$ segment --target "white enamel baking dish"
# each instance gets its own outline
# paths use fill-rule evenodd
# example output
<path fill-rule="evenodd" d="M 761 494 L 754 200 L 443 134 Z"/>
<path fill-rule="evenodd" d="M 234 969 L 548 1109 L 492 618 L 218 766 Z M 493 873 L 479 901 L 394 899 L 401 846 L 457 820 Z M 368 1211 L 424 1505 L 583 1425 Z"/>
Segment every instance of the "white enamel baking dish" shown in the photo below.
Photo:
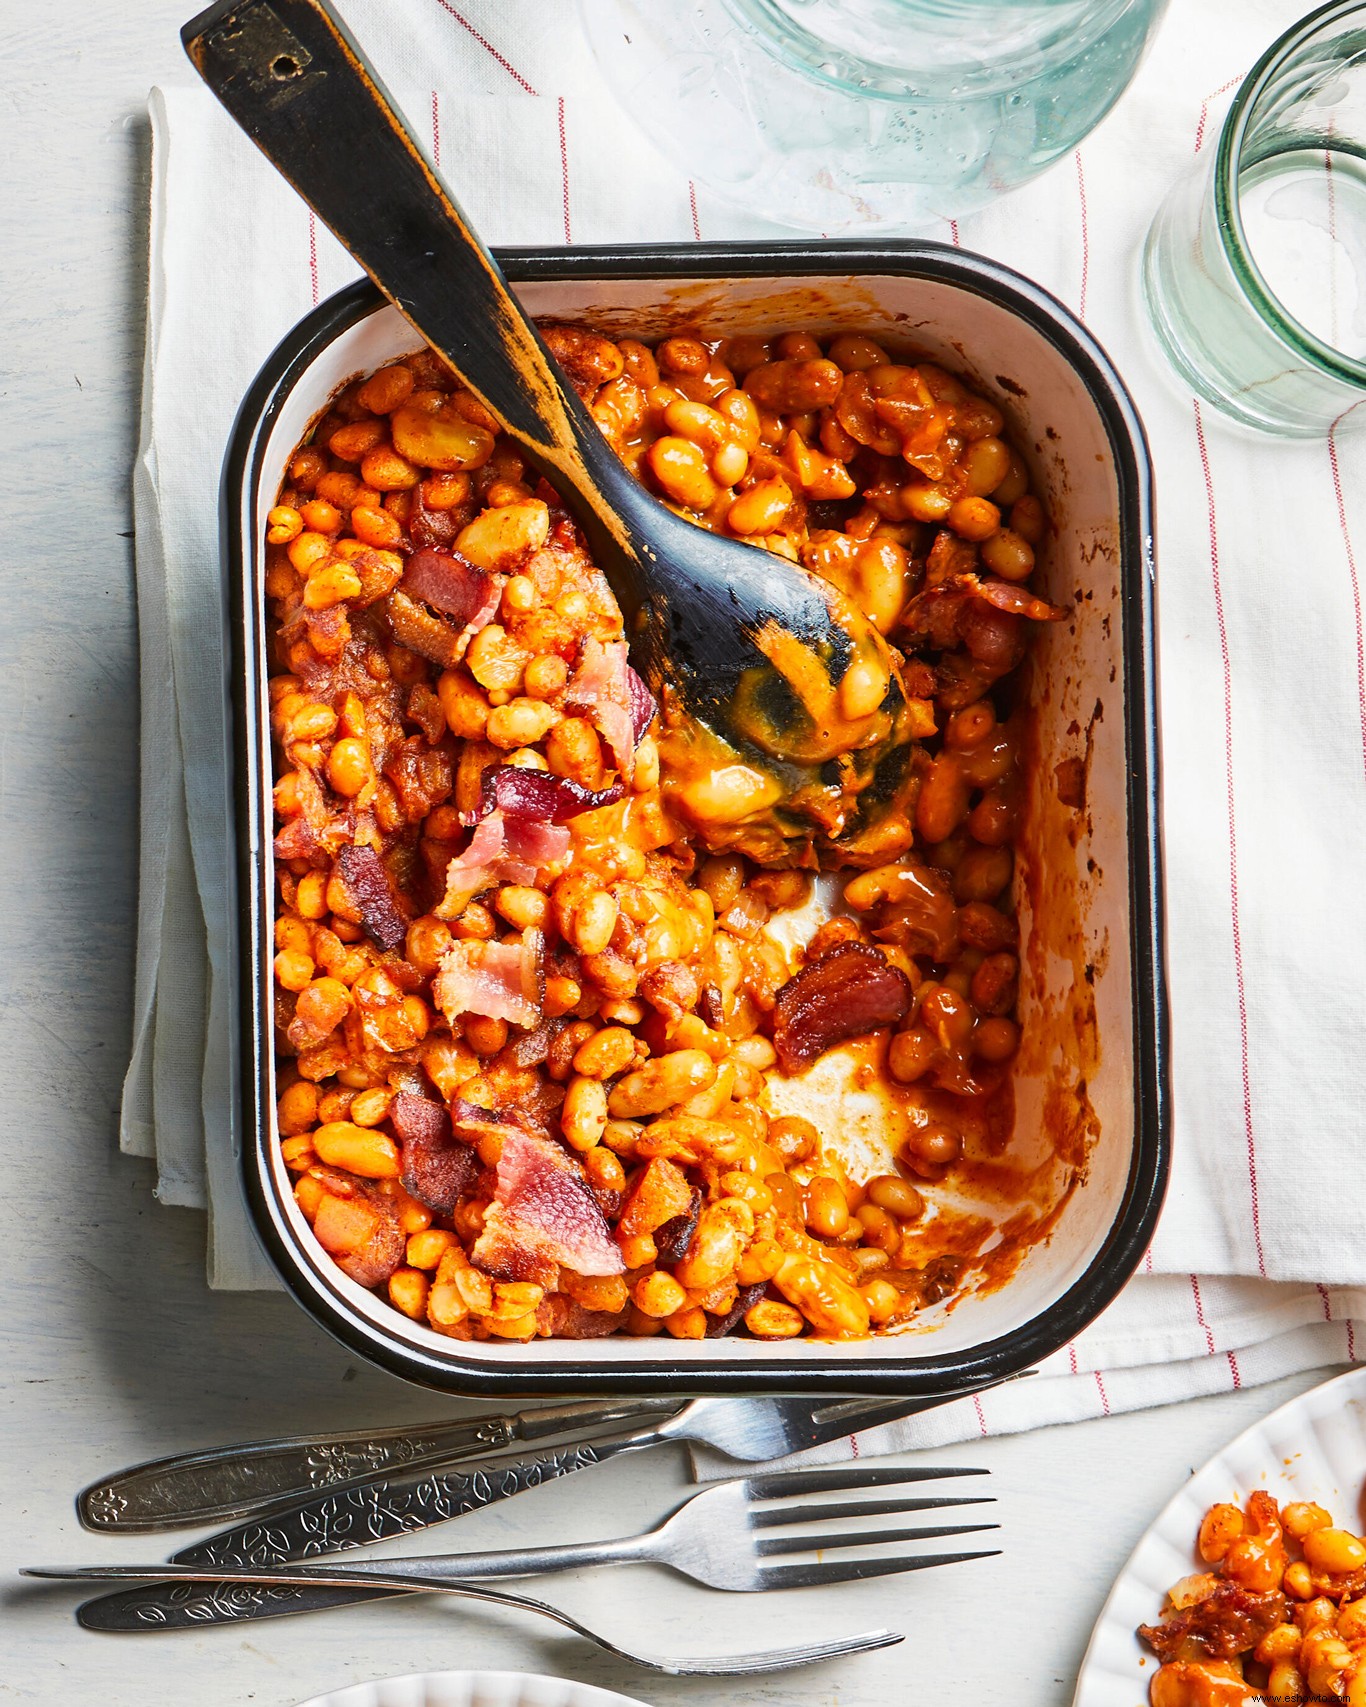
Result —
<path fill-rule="evenodd" d="M 1039 287 L 991 261 L 935 244 L 704 245 L 504 252 L 499 258 L 530 312 L 651 339 L 689 322 L 713 334 L 767 330 L 856 331 L 921 351 L 966 376 L 1006 410 L 1057 530 L 1044 558 L 1045 595 L 1076 615 L 1039 631 L 1029 675 L 1036 733 L 1021 861 L 1021 914 L 1030 946 L 1023 963 L 1015 1162 L 1033 1171 L 1034 1200 L 1052 1206 L 1053 1226 L 1004 1284 L 928 1310 L 908 1331 L 857 1343 L 607 1338 L 588 1342 L 458 1343 L 410 1320 L 345 1277 L 319 1246 L 296 1208 L 273 1128 L 275 1096 L 271 1035 L 272 863 L 263 525 L 289 454 L 339 385 L 417 346 L 411 327 L 364 282 L 323 302 L 280 344 L 245 400 L 226 463 L 224 513 L 233 662 L 240 939 L 239 1124 L 243 1184 L 259 1236 L 290 1290 L 323 1326 L 364 1357 L 416 1382 L 458 1393 L 820 1389 L 931 1393 L 1025 1369 L 1064 1344 L 1108 1305 L 1139 1263 L 1152 1234 L 1167 1175 L 1169 1137 L 1153 665 L 1151 470 L 1140 421 L 1118 375 L 1086 329 Z M 836 1098 L 827 1129 L 855 1131 L 868 1117 L 849 1098 Z M 1072 758 L 1069 798 L 1084 766 L 1084 808 L 1059 799 L 1058 763 Z"/>

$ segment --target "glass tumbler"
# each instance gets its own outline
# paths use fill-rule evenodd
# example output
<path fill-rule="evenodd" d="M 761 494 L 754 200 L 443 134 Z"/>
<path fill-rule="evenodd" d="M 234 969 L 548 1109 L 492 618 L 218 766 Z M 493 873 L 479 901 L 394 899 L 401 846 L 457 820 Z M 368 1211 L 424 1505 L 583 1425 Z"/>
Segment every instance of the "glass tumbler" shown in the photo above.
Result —
<path fill-rule="evenodd" d="M 1146 241 L 1142 275 L 1149 320 L 1163 351 L 1188 385 L 1226 414 L 1251 427 L 1285 436 L 1322 437 L 1335 427 L 1366 426 L 1366 331 L 1366 5 L 1359 0 L 1332 0 L 1288 31 L 1272 46 L 1241 85 L 1223 125 L 1214 159 L 1175 187 L 1159 211 Z"/>
<path fill-rule="evenodd" d="M 967 213 L 1033 177 L 1074 146 L 1101 120 L 1130 81 L 1168 0 L 579 0 L 582 21 L 611 89 L 640 126 L 687 174 L 751 213 L 832 236 L 918 228 Z"/>

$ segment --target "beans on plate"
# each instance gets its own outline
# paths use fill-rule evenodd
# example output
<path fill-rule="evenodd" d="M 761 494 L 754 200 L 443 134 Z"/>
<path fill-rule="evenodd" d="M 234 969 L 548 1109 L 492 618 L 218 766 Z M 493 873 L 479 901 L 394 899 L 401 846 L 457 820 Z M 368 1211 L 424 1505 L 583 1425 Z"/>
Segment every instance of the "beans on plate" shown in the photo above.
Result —
<path fill-rule="evenodd" d="M 1314 1502 L 1278 1503 L 1266 1490 L 1256 1490 L 1243 1505 L 1227 1502 L 1211 1505 L 1201 1522 L 1197 1546 L 1206 1569 L 1184 1577 L 1171 1587 L 1160 1623 L 1141 1626 L 1138 1635 L 1161 1661 L 1149 1690 L 1152 1707 L 1240 1707 L 1247 1703 L 1343 1702 L 1355 1707 L 1366 1701 L 1366 1539 L 1336 1525 L 1329 1512 Z"/>

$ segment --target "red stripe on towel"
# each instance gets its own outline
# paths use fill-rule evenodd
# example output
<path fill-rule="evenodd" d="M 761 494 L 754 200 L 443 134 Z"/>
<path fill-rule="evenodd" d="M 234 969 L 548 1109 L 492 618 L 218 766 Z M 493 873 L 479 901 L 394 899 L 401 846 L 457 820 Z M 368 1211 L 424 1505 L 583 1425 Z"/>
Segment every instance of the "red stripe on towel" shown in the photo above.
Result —
<path fill-rule="evenodd" d="M 1094 1377 L 1101 1399 L 1103 1415 L 1107 1416 L 1111 1414 L 1110 1405 L 1100 1371 L 1094 1371 Z"/>
<path fill-rule="evenodd" d="M 1359 712 L 1364 770 L 1366 770 L 1366 647 L 1363 643 L 1363 627 L 1360 585 L 1353 544 L 1346 515 L 1344 491 L 1335 437 L 1336 427 L 1335 422 L 1329 433 L 1327 443 L 1330 467 L 1340 530 L 1343 540 L 1352 598 L 1355 634 Z"/>
<path fill-rule="evenodd" d="M 1212 1356 L 1216 1350 L 1214 1337 L 1204 1315 L 1202 1302 L 1198 1279 L 1193 1272 L 1190 1276 L 1194 1300 L 1197 1321 L 1204 1331 L 1207 1343 L 1208 1353 Z"/>
<path fill-rule="evenodd" d="M 1222 85 L 1203 100 L 1196 130 L 1194 152 L 1198 154 L 1203 145 L 1208 117 L 1208 110 L 1211 102 L 1243 80 L 1240 73 Z"/>
<path fill-rule="evenodd" d="M 566 244 L 572 243 L 571 226 L 569 169 L 564 98 L 558 97 L 558 129 L 562 179 L 562 197 L 564 237 Z"/>
<path fill-rule="evenodd" d="M 528 94 L 536 95 L 537 91 L 500 51 L 479 32 L 448 0 L 437 0 L 438 4 L 468 32 L 492 57 Z"/>
<path fill-rule="evenodd" d="M 1249 1178 L 1251 1222 L 1260 1275 L 1267 1273 L 1261 1230 L 1255 1137 L 1250 1079 L 1249 1031 L 1242 943 L 1235 801 L 1231 659 L 1221 587 L 1214 486 L 1199 401 L 1193 400 L 1195 427 L 1207 499 L 1210 563 L 1223 673 L 1226 792 L 1229 845 L 1229 876 L 1232 940 L 1239 1015 L 1244 1124 Z"/>
<path fill-rule="evenodd" d="M 1081 244 L 1081 273 L 1078 304 L 1078 316 L 1084 321 L 1086 316 L 1089 275 L 1089 226 L 1086 187 L 1081 152 L 1079 148 L 1074 153 L 1080 209 Z"/>
<path fill-rule="evenodd" d="M 320 299 L 320 281 L 317 242 L 317 223 L 315 214 L 310 210 L 309 217 L 309 263 L 311 286 L 311 301 L 316 306 Z"/>

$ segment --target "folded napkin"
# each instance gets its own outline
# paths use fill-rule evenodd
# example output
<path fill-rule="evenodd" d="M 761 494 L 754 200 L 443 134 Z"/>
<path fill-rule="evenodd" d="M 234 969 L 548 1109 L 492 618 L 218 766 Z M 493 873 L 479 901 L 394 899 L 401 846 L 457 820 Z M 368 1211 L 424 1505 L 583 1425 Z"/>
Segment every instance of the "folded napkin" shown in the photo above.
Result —
<path fill-rule="evenodd" d="M 904 1431 L 908 1440 L 1019 1427 L 1182 1397 L 1355 1356 L 1355 1321 L 1365 1321 L 1366 1243 L 1358 1236 L 1366 1179 L 1360 1096 L 1354 1090 L 1366 898 L 1344 855 L 1366 839 L 1366 666 L 1354 540 L 1366 541 L 1365 439 L 1286 442 L 1245 435 L 1181 390 L 1148 345 L 1136 281 L 1143 234 L 1162 195 L 1212 145 L 1232 86 L 1299 11 L 1298 0 L 1174 0 L 1151 56 L 1113 114 L 1069 159 L 984 213 L 926 234 L 996 255 L 1049 287 L 1096 330 L 1135 392 L 1152 440 L 1160 490 L 1160 652 L 1176 1159 L 1168 1205 L 1142 1272 L 1113 1309 L 1029 1382 L 944 1411 Z M 238 400 L 272 345 L 309 307 L 353 276 L 355 267 L 200 88 L 153 91 L 153 221 L 143 433 L 135 479 L 143 696 L 143 833 L 134 1051 L 124 1095 L 122 1146 L 157 1159 L 162 1200 L 209 1208 L 209 1283 L 229 1289 L 271 1284 L 238 1201 L 228 1087 L 230 983 L 223 881 L 227 851 L 216 500 L 219 463 Z M 526 0 L 348 0 L 347 13 L 478 227 L 497 243 L 613 242 L 791 235 L 727 208 L 661 158 L 616 110 L 567 11 Z"/>

